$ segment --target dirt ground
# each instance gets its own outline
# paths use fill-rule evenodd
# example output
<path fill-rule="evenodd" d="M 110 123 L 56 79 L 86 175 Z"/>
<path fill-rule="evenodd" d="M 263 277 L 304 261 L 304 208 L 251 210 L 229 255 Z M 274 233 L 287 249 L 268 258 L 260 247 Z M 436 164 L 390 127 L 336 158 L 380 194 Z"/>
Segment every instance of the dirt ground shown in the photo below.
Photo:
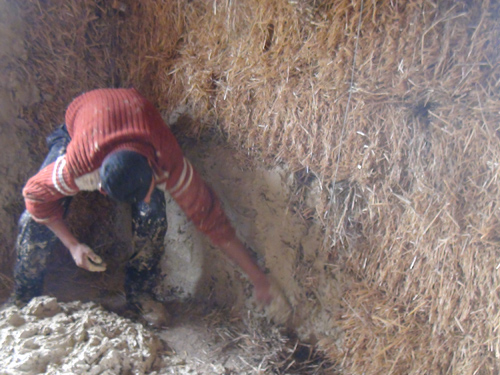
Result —
<path fill-rule="evenodd" d="M 158 375 L 175 374 L 332 374 L 336 373 L 331 365 L 314 357 L 312 347 L 283 336 L 278 329 L 261 320 L 249 316 L 245 319 L 231 318 L 226 312 L 214 310 L 210 313 L 193 304 L 170 306 L 173 313 L 172 326 L 159 331 L 148 329 L 142 325 L 105 310 L 99 304 L 77 302 L 61 303 L 52 297 L 38 297 L 21 310 L 12 306 L 0 311 L 0 341 L 2 348 L 0 359 L 2 375 L 21 374 L 150 374 Z"/>

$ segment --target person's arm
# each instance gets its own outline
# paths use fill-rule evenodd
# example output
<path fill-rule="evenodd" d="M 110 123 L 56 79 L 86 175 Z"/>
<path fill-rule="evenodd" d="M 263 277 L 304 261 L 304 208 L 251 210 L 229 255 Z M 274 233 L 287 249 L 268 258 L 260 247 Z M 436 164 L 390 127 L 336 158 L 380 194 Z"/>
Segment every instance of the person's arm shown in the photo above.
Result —
<path fill-rule="evenodd" d="M 101 272 L 106 270 L 106 265 L 98 255 L 94 253 L 92 249 L 86 245 L 79 242 L 68 229 L 63 219 L 57 219 L 46 224 L 46 225 L 61 241 L 70 252 L 77 266 L 92 272 Z"/>
<path fill-rule="evenodd" d="M 269 279 L 253 259 L 236 235 L 235 231 L 225 213 L 217 196 L 205 182 L 187 159 L 183 157 L 178 157 L 176 166 L 166 183 L 166 188 L 187 216 L 194 224 L 200 232 L 208 236 L 212 243 L 223 251 L 232 261 L 236 263 L 249 278 L 255 288 L 255 295 L 258 301 L 267 304 L 271 302 L 270 283 Z"/>
<path fill-rule="evenodd" d="M 25 199 L 26 208 L 36 222 L 47 226 L 62 242 L 69 250 L 75 262 L 78 266 L 91 271 L 104 271 L 106 266 L 98 256 L 87 246 L 78 242 L 68 229 L 62 218 L 63 216 L 63 209 L 62 200 L 69 195 L 74 195 L 78 191 L 76 187 L 71 184 L 66 169 L 58 166 L 65 166 L 65 163 L 60 164 L 62 159 L 58 159 L 57 161 L 48 165 L 37 173 L 36 175 L 29 179 L 23 190 L 23 195 Z M 54 181 L 58 182 L 58 186 L 55 185 Z"/>
<path fill-rule="evenodd" d="M 255 288 L 255 295 L 257 300 L 265 304 L 270 304 L 272 297 L 270 290 L 270 282 L 266 275 L 254 261 L 240 240 L 235 236 L 233 240 L 227 242 L 219 246 L 228 257 L 234 262 L 247 274 Z"/>

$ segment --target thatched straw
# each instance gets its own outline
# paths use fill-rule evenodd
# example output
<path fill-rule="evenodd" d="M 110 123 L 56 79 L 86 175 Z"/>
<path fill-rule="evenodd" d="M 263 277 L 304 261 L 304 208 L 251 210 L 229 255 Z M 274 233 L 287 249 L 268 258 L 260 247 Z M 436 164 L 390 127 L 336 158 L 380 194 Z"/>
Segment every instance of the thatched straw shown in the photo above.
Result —
<path fill-rule="evenodd" d="M 299 207 L 303 218 L 325 223 L 325 247 L 319 252 L 328 254 L 345 280 L 342 313 L 333 324 L 343 328 L 345 339 L 341 346 L 326 335 L 320 342 L 346 373 L 387 374 L 449 373 L 454 374 L 496 374 L 500 371 L 498 327 L 500 323 L 499 267 L 500 220 L 499 205 L 499 143 L 500 101 L 497 96 L 500 79 L 498 3 L 487 1 L 364 1 L 364 11 L 360 12 L 361 0 L 231 1 L 182 0 L 167 2 L 133 2 L 125 13 L 101 8 L 91 1 L 53 2 L 39 6 L 37 1 L 24 4 L 24 12 L 33 24 L 27 37 L 31 46 L 29 74 L 35 74 L 46 100 L 24 114 L 43 124 L 61 120 L 62 109 L 72 95 L 91 87 L 135 84 L 162 109 L 171 110 L 183 105 L 196 120 L 188 131 L 198 134 L 209 128 L 222 133 L 234 144 L 268 163 L 285 163 L 296 175 L 300 193 L 306 195 L 318 180 L 322 195 L 313 208 Z M 329 278 L 328 271 L 316 278 Z"/>
<path fill-rule="evenodd" d="M 498 370 L 498 296 L 490 294 L 498 287 L 497 253 L 498 225 L 496 210 L 499 147 L 495 124 L 498 120 L 498 53 L 495 46 L 499 31 L 495 6 L 487 2 L 463 3 L 410 1 L 403 4 L 389 1 L 365 2 L 360 35 L 357 40 L 360 1 L 266 2 L 250 1 L 238 4 L 231 2 L 192 2 L 182 7 L 187 28 L 175 59 L 164 68 L 168 84 L 159 97 L 174 98 L 167 108 L 185 104 L 202 124 L 216 123 L 229 139 L 270 161 L 286 162 L 292 170 L 313 172 L 323 185 L 324 203 L 317 207 L 317 218 L 326 218 L 327 230 L 333 237 L 324 251 L 337 252 L 344 272 L 351 273 L 359 280 L 345 294 L 345 313 L 339 322 L 347 333 L 343 351 L 331 351 L 349 373 L 357 373 L 494 372 Z M 339 163 L 336 159 L 350 89 L 353 93 Z M 358 319 L 366 313 L 364 302 L 378 318 Z M 336 183 L 346 180 L 341 187 L 329 185 L 337 168 Z M 354 62 L 355 43 L 359 43 L 358 57 Z M 354 63 L 354 87 L 350 79 Z"/>
<path fill-rule="evenodd" d="M 24 37 L 29 55 L 27 64 L 20 61 L 19 70 L 30 76 L 41 92 L 41 101 L 27 109 L 23 115 L 28 118 L 33 126 L 33 132 L 39 134 L 40 146 L 33 149 L 43 155 L 46 149 L 43 143 L 44 136 L 56 126 L 64 121 L 64 110 L 73 97 L 89 89 L 99 87 L 115 86 L 119 84 L 113 74 L 115 67 L 117 22 L 113 16 L 112 9 L 105 9 L 93 1 L 54 1 L 48 2 L 37 0 L 19 3 L 27 27 Z"/>

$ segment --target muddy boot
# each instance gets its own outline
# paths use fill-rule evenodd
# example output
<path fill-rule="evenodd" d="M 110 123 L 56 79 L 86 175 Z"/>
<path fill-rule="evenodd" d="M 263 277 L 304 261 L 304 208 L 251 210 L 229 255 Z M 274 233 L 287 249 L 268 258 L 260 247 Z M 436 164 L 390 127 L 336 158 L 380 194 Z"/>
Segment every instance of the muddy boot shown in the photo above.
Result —
<path fill-rule="evenodd" d="M 128 301 L 131 309 L 136 318 L 144 324 L 156 328 L 160 328 L 167 327 L 171 321 L 171 316 L 162 302 L 156 300 L 154 296 L 147 294 L 143 294 Z"/>

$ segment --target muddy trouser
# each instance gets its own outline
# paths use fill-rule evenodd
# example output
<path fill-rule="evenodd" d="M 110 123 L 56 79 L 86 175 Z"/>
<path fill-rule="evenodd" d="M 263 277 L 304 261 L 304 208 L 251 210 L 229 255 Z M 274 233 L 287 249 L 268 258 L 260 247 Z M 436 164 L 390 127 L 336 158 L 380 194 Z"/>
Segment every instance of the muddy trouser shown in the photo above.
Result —
<path fill-rule="evenodd" d="M 127 300 L 133 303 L 138 302 L 141 296 L 148 295 L 154 298 L 154 293 L 153 289 L 160 270 L 160 262 L 164 247 L 164 240 L 167 229 L 166 206 L 164 193 L 156 188 L 152 194 L 149 204 L 142 202 L 132 205 L 132 216 L 133 246 L 136 252 L 129 260 L 126 266 L 125 281 L 125 291 Z"/>
<path fill-rule="evenodd" d="M 132 206 L 132 219 L 135 253 L 129 261 L 126 267 L 126 273 L 125 288 L 128 300 L 140 293 L 152 293 L 160 259 L 162 254 L 164 237 L 167 229 L 164 194 L 155 188 L 150 206 L 142 202 Z M 48 259 L 52 249 L 59 239 L 45 225 L 35 222 L 29 213 L 25 210 L 19 221 L 19 232 L 16 243 L 17 260 L 14 271 L 15 286 L 12 298 L 17 302 L 28 302 L 31 298 L 41 295 L 43 291 L 43 284 Z M 40 169 L 44 168 L 66 152 L 66 147 L 71 140 L 64 124 L 47 137 L 49 152 Z M 63 205 L 66 212 L 71 200 L 71 196 L 63 199 Z"/>
<path fill-rule="evenodd" d="M 34 221 L 29 212 L 24 211 L 20 218 L 18 225 L 19 231 L 16 243 L 16 247 L 17 259 L 14 271 L 14 275 L 15 285 L 13 298 L 17 301 L 22 302 L 27 302 L 33 297 L 41 295 L 43 290 L 43 283 L 48 257 L 57 240 L 56 236 L 45 226 Z M 47 137 L 47 143 L 49 148 L 49 152 L 41 166 L 40 170 L 52 163 L 60 156 L 65 154 L 70 138 L 65 126 L 63 125 Z M 63 199 L 63 206 L 67 209 L 71 200 L 71 196 Z"/>

